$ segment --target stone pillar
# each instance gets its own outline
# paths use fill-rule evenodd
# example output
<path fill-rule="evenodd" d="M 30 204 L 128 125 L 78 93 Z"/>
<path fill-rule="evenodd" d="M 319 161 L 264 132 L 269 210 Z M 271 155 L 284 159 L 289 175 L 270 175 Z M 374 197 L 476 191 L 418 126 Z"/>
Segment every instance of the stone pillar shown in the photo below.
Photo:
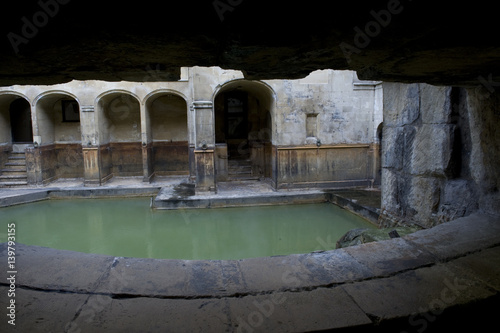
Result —
<path fill-rule="evenodd" d="M 371 145 L 370 143 L 369 154 L 369 166 L 371 173 L 368 178 L 372 180 L 372 186 L 375 185 L 380 185 L 381 175 L 380 149 L 380 144 L 376 143 L 372 143 Z"/>
<path fill-rule="evenodd" d="M 41 157 L 41 153 L 40 149 L 36 143 L 36 147 L 27 147 L 25 150 L 26 165 L 27 177 L 27 183 L 30 185 L 38 185 L 42 184 L 42 178 Z"/>
<path fill-rule="evenodd" d="M 216 191 L 215 157 L 215 143 L 214 122 L 213 103 L 210 101 L 196 101 L 192 103 L 191 109 L 194 113 L 195 125 L 195 140 L 194 159 L 196 175 L 196 191 Z"/>
<path fill-rule="evenodd" d="M 145 103 L 141 103 L 140 107 L 141 125 L 142 156 L 143 168 L 143 182 L 150 183 L 154 177 L 153 156 L 153 148 L 149 112 L 147 111 Z"/>
<path fill-rule="evenodd" d="M 101 185 L 100 169 L 99 156 L 99 147 L 92 147 L 86 146 L 88 147 L 82 147 L 83 158 L 84 162 L 84 186 L 97 186 Z"/>
<path fill-rule="evenodd" d="M 196 174 L 196 181 L 195 188 L 197 192 L 203 192 L 212 191 L 216 192 L 215 170 L 214 149 L 212 148 L 210 149 L 195 149 L 194 154 L 195 154 Z"/>
<path fill-rule="evenodd" d="M 98 130 L 98 126 L 95 121 L 95 109 L 94 105 L 81 105 L 81 116 L 82 140 L 82 152 L 84 167 L 84 186 L 97 186 L 101 185 L 100 159 L 99 150 L 96 139 Z"/>
<path fill-rule="evenodd" d="M 27 181 L 28 185 L 38 185 L 42 184 L 42 173 L 41 154 L 40 145 L 42 144 L 41 140 L 41 136 L 39 135 L 38 120 L 36 109 L 33 105 L 30 104 L 31 110 L 32 127 L 33 135 L 33 147 L 27 147 L 25 150 Z"/>

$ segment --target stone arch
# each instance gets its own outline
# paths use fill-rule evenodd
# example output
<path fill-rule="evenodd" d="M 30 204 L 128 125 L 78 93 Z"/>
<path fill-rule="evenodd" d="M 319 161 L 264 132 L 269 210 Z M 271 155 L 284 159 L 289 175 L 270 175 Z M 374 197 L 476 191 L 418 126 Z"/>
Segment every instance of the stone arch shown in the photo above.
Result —
<path fill-rule="evenodd" d="M 161 176 L 170 175 L 189 174 L 189 137 L 188 104 L 184 95 L 180 92 L 168 89 L 161 89 L 154 91 L 147 95 L 143 102 L 145 110 L 144 115 L 147 140 L 148 158 L 151 168 L 148 173 Z"/>
<path fill-rule="evenodd" d="M 187 97 L 181 92 L 177 90 L 171 89 L 157 89 L 153 91 L 152 91 L 145 96 L 142 101 L 142 105 L 146 103 L 153 98 L 158 95 L 168 94 L 175 95 L 183 99 L 187 102 Z"/>
<path fill-rule="evenodd" d="M 61 90 L 50 90 L 39 94 L 33 101 L 36 122 L 35 123 L 35 141 L 39 147 L 40 164 L 41 182 L 46 182 L 60 178 L 82 178 L 84 173 L 82 148 L 81 139 L 82 138 L 80 120 L 80 104 L 78 98 L 73 94 L 69 92 Z"/>
<path fill-rule="evenodd" d="M 23 94 L 14 91 L 0 92 L 0 145 L 8 147 L 17 142 L 33 142 L 33 127 L 30 100 Z"/>
<path fill-rule="evenodd" d="M 78 98 L 74 95 L 66 91 L 60 90 L 51 90 L 39 94 L 33 101 L 36 122 L 35 127 L 35 133 L 39 145 L 43 145 L 59 143 L 76 143 L 81 144 L 80 109 L 80 104 Z"/>
<path fill-rule="evenodd" d="M 113 176 L 140 176 L 143 172 L 143 167 L 141 141 L 141 123 L 140 100 L 135 94 L 129 91 L 117 89 L 104 92 L 96 98 L 96 122 L 98 127 L 97 133 L 100 161 L 101 180 L 105 181 L 109 179 Z"/>
<path fill-rule="evenodd" d="M 381 144 L 382 144 L 383 130 L 383 122 L 382 122 L 377 126 L 375 139 L 376 143 Z"/>
<path fill-rule="evenodd" d="M 230 172 L 231 164 L 237 164 L 240 169 L 242 160 L 251 166 L 251 178 L 256 177 L 260 178 L 264 177 L 268 178 L 272 177 L 271 166 L 272 160 L 271 156 L 273 135 L 275 126 L 273 119 L 276 102 L 276 95 L 273 89 L 264 82 L 241 79 L 236 79 L 225 83 L 217 88 L 214 92 L 213 98 L 215 117 L 215 135 L 216 145 L 221 149 L 227 149 L 228 169 L 228 177 L 231 178 Z"/>
<path fill-rule="evenodd" d="M 77 101 L 79 105 L 80 103 L 80 102 L 77 96 L 67 91 L 63 90 L 49 90 L 41 93 L 34 98 L 33 103 L 34 107 L 39 101 L 39 100 L 47 96 L 52 95 L 64 95 Z"/>

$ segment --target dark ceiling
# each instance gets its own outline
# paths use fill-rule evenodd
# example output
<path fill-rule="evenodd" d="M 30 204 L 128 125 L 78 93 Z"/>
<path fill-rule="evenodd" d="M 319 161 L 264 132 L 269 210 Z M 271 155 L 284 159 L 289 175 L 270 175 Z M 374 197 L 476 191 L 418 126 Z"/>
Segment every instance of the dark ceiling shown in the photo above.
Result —
<path fill-rule="evenodd" d="M 3 6 L 0 23 L 0 85 L 23 84 L 47 84 L 87 79 L 145 81 L 178 80 L 181 66 L 215 66 L 242 70 L 249 79 L 300 78 L 317 69 L 353 69 L 362 79 L 454 85 L 477 85 L 484 81 L 492 85 L 500 81 L 500 40 L 496 6 L 494 2 L 478 1 L 473 2 L 409 0 L 333 1 L 213 0 L 201 1 L 148 1 L 42 0 L 24 1 L 20 0 Z"/>

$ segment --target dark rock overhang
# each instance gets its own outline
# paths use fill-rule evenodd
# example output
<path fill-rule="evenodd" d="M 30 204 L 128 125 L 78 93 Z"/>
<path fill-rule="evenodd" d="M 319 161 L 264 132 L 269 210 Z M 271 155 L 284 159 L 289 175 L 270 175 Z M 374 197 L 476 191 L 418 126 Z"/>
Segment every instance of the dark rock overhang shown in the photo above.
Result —
<path fill-rule="evenodd" d="M 495 84 L 500 81 L 500 40 L 497 36 L 496 10 L 493 2 L 479 1 L 472 3 L 461 2 L 413 0 L 351 1 L 336 2 L 318 1 L 298 2 L 282 1 L 238 0 L 177 1 L 165 2 L 144 0 L 140 2 L 57 0 L 13 1 L 3 5 L 0 22 L 0 85 L 25 84 L 49 84 L 90 79 L 117 81 L 155 81 L 178 80 L 181 66 L 219 66 L 223 68 L 242 70 L 248 79 L 267 79 L 302 78 L 315 69 L 355 69 L 361 79 L 455 85 Z"/>

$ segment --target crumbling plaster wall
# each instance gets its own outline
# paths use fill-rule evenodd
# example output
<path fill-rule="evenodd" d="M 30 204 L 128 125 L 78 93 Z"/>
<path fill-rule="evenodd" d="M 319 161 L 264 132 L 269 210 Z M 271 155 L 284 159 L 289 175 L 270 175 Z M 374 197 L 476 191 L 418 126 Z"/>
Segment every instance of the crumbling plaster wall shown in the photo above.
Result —
<path fill-rule="evenodd" d="M 378 83 L 369 81 L 362 82 L 358 80 L 355 72 L 349 71 L 319 70 L 300 80 L 275 80 L 265 81 L 275 90 L 277 97 L 277 104 L 275 117 L 276 131 L 273 143 L 277 145 L 300 145 L 316 143 L 309 139 L 306 127 L 307 115 L 316 115 L 317 126 L 315 139 L 319 140 L 323 144 L 335 144 L 344 143 L 353 144 L 374 142 L 376 128 L 382 121 L 382 111 L 376 109 L 376 92 Z"/>
<path fill-rule="evenodd" d="M 481 87 L 467 88 L 437 87 L 425 84 L 412 84 L 384 83 L 384 121 L 382 145 L 382 213 L 379 223 L 383 225 L 393 225 L 403 223 L 414 223 L 428 227 L 479 211 L 500 215 L 500 196 L 498 190 L 500 183 L 499 158 L 500 136 L 494 128 L 500 113 L 498 109 L 499 96 L 498 92 L 485 92 Z"/>

